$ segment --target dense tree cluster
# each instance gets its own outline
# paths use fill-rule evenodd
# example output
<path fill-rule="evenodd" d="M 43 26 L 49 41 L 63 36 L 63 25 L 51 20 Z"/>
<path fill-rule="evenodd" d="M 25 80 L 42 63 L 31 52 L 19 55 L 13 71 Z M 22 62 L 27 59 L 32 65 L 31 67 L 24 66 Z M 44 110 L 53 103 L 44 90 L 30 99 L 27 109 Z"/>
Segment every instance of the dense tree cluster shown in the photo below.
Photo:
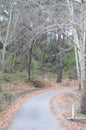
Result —
<path fill-rule="evenodd" d="M 41 61 L 43 67 L 45 67 L 47 63 L 49 67 L 56 63 L 57 62 L 58 73 L 58 77 L 57 81 L 61 83 L 62 75 L 62 69 L 64 66 L 64 53 L 74 48 L 75 50 L 76 67 L 79 84 L 82 90 L 82 94 L 81 111 L 85 113 L 86 107 L 85 103 L 83 103 L 86 87 L 85 82 L 86 84 L 86 78 L 85 57 L 85 53 L 86 29 L 85 23 L 86 19 L 85 9 L 86 5 L 86 1 L 84 0 L 73 0 L 75 1 L 69 0 L 16 0 L 0 0 L 0 54 L 0 62 L 3 72 L 9 71 L 13 72 L 17 70 L 22 71 L 26 69 L 28 70 L 29 79 L 30 81 L 31 63 L 34 58 L 37 62 Z"/>

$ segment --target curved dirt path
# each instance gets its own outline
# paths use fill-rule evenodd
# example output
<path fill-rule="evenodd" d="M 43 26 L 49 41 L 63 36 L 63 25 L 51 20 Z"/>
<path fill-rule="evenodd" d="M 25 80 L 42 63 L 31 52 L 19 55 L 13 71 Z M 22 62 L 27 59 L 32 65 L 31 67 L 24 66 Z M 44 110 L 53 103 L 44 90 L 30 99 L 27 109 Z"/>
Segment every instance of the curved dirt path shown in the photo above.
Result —
<path fill-rule="evenodd" d="M 70 89 L 65 90 L 63 89 L 61 90 L 55 90 L 48 92 L 46 92 L 42 94 L 40 94 L 26 101 L 17 112 L 15 116 L 15 120 L 14 118 L 13 123 L 10 129 L 8 130 L 65 130 L 62 128 L 61 127 L 59 123 L 58 120 L 56 120 L 54 115 L 51 113 L 49 104 L 51 99 L 52 99 L 53 95 L 54 97 L 55 95 L 68 90 Z"/>

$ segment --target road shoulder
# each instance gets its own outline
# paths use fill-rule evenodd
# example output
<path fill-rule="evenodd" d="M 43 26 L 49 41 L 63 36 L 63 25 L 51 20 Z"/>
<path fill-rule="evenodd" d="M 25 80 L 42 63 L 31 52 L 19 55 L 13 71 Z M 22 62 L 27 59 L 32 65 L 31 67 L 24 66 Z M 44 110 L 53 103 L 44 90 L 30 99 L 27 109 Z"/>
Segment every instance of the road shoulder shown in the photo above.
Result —
<path fill-rule="evenodd" d="M 55 116 L 58 121 L 59 119 L 59 121 L 62 126 L 63 127 L 67 130 L 86 130 L 86 116 L 83 115 L 79 113 L 79 108 L 78 110 L 80 103 L 79 105 L 80 99 L 80 92 L 77 87 L 77 90 L 72 90 L 68 92 L 69 91 L 61 93 L 53 97 L 50 103 L 50 107 L 52 112 Z M 72 107 L 72 104 L 74 104 L 75 108 L 75 118 L 74 120 L 70 120 L 72 115 L 72 109 L 71 111 Z"/>

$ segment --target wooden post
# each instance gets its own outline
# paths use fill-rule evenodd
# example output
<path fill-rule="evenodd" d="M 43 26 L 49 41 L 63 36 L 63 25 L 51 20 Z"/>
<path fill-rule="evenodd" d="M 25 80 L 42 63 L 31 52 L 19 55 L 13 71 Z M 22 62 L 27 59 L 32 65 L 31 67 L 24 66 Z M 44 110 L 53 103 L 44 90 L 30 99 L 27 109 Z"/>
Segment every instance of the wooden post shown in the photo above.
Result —
<path fill-rule="evenodd" d="M 76 118 L 75 117 L 75 107 L 73 103 L 72 105 L 72 119 Z"/>

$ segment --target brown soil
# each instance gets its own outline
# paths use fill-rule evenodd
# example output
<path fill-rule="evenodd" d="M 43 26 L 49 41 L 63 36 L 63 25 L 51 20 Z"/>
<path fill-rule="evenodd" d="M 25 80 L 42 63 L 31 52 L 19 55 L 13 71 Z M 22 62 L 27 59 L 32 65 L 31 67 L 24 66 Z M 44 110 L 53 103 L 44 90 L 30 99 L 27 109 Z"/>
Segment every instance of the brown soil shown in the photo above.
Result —
<path fill-rule="evenodd" d="M 54 97 L 53 98 L 51 101 L 51 109 L 54 115 L 56 116 L 57 120 L 59 120 L 61 124 L 65 129 L 70 130 L 86 130 L 86 116 L 79 113 L 79 108 L 78 110 L 80 103 L 79 105 L 80 100 L 81 99 L 74 94 L 79 93 L 80 93 L 79 90 L 75 90 L 77 91 L 72 91 L 69 93 L 63 93 L 58 95 Z M 73 102 L 75 105 L 75 119 L 73 120 L 71 120 L 72 112 L 71 113 L 72 109 L 71 111 L 72 107 L 71 109 Z"/>

